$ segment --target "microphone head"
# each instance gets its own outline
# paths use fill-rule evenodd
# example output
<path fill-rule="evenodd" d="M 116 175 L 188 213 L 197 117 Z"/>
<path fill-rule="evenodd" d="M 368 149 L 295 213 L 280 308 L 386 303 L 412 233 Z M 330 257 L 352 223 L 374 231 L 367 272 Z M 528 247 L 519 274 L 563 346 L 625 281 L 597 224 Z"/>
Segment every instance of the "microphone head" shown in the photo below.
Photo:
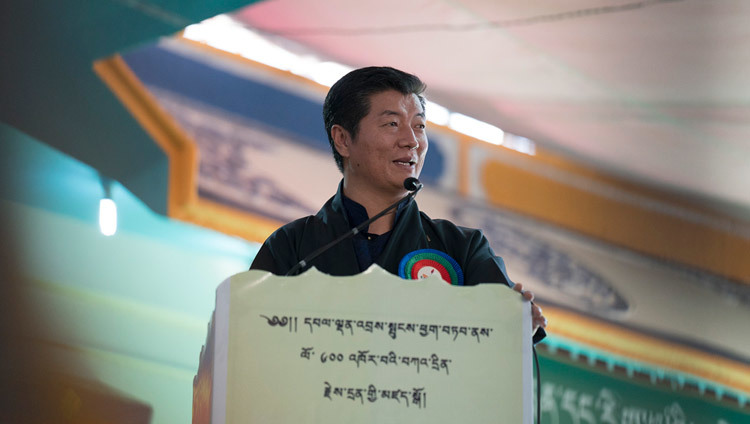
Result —
<path fill-rule="evenodd" d="M 416 178 L 414 177 L 410 177 L 404 180 L 404 188 L 408 190 L 409 191 L 414 191 L 419 189 L 422 187 L 422 183 Z"/>

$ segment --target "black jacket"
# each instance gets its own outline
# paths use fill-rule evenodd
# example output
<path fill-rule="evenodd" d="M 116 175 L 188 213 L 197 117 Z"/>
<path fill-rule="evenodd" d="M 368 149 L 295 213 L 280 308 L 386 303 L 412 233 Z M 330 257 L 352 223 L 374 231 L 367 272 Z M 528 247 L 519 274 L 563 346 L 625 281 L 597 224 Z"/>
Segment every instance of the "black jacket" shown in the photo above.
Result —
<path fill-rule="evenodd" d="M 408 253 L 422 249 L 433 249 L 446 253 L 457 262 L 464 274 L 464 285 L 475 285 L 479 283 L 501 283 L 509 286 L 513 285 L 506 272 L 503 259 L 495 255 L 488 242 L 480 230 L 456 226 L 450 221 L 430 218 L 418 209 L 416 202 L 412 201 L 402 212 L 383 251 L 375 262 L 382 268 L 398 276 L 399 263 Z M 351 229 L 343 203 L 340 186 L 338 191 L 322 208 L 316 215 L 298 219 L 279 228 L 265 241 L 252 264 L 251 269 L 265 270 L 277 275 L 284 275 L 302 259 L 323 245 L 335 239 Z M 359 266 L 352 239 L 347 239 L 316 258 L 308 266 L 315 266 L 319 271 L 336 276 L 354 275 L 363 271 Z M 533 338 L 536 343 L 544 337 L 544 332 L 541 328 Z"/>

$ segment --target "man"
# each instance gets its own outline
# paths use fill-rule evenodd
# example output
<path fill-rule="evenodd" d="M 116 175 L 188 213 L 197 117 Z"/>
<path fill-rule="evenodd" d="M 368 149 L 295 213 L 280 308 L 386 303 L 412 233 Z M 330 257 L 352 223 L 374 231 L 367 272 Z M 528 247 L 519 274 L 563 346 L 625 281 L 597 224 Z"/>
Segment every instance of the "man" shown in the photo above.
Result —
<path fill-rule="evenodd" d="M 299 219 L 280 228 L 265 241 L 251 267 L 284 276 L 303 258 L 406 196 L 405 179 L 419 176 L 428 150 L 424 92 L 425 86 L 417 77 L 389 67 L 369 67 L 352 71 L 332 86 L 325 100 L 323 112 L 326 130 L 336 163 L 343 175 L 338 191 L 316 215 Z M 352 275 L 360 273 L 375 263 L 390 272 L 406 278 L 413 278 L 425 273 L 438 272 L 451 284 L 471 285 L 494 282 L 509 285 L 530 301 L 534 295 L 523 291 L 521 284 L 513 284 L 507 276 L 503 260 L 495 255 L 481 231 L 457 226 L 447 220 L 433 220 L 419 210 L 416 202 L 403 200 L 395 211 L 376 220 L 363 232 L 333 247 L 310 263 L 321 271 L 333 275 Z M 535 342 L 543 338 L 546 321 L 539 307 L 534 304 L 532 308 Z"/>

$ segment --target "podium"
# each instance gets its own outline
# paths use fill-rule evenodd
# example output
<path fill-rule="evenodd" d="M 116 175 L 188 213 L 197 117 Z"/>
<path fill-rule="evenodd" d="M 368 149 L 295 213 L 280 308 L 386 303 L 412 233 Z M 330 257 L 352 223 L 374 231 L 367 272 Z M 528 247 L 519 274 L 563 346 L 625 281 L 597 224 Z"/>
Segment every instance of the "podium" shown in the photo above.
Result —
<path fill-rule="evenodd" d="M 403 280 L 374 265 L 364 273 L 349 277 L 333 277 L 312 269 L 297 277 L 280 277 L 261 271 L 249 271 L 229 277 L 217 288 L 216 307 L 209 324 L 207 340 L 201 352 L 198 372 L 194 380 L 193 424 L 286 423 L 532 423 L 531 304 L 505 285 L 488 284 L 466 287 L 448 285 L 436 275 L 423 280 Z"/>

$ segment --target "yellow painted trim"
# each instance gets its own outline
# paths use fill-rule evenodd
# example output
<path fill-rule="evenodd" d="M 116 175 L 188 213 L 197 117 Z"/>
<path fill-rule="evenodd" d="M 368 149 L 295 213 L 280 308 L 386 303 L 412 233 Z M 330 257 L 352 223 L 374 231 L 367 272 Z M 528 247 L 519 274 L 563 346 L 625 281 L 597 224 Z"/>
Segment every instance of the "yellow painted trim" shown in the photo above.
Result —
<path fill-rule="evenodd" d="M 750 367 L 743 363 L 671 342 L 666 341 L 617 326 L 579 315 L 561 308 L 543 305 L 544 312 L 549 321 L 548 331 L 554 335 L 581 343 L 611 354 L 693 375 L 750 394 Z"/>
<path fill-rule="evenodd" d="M 205 199 L 199 198 L 194 208 L 184 217 L 189 221 L 199 225 L 214 229 L 223 233 L 238 236 L 253 241 L 262 242 L 284 223 L 257 215 L 253 215 L 249 213 Z"/>
<path fill-rule="evenodd" d="M 94 62 L 94 69 L 97 74 L 110 88 L 144 129 L 167 155 L 169 162 L 169 172 L 168 215 L 179 214 L 181 209 L 193 204 L 197 201 L 196 179 L 198 159 L 194 143 L 187 137 L 179 126 L 158 104 L 119 55 Z"/>
<path fill-rule="evenodd" d="M 163 110 L 119 55 L 115 56 L 95 62 L 94 70 L 116 95 L 138 122 L 155 141 L 166 154 L 169 162 L 168 215 L 173 218 L 193 223 L 258 242 L 264 241 L 282 223 L 254 215 L 199 198 L 197 191 L 198 150 L 194 141 L 188 137 L 172 117 Z"/>
<path fill-rule="evenodd" d="M 607 184 L 624 191 L 661 201 L 688 211 L 700 213 L 718 219 L 730 221 L 739 221 L 706 205 L 670 192 L 646 186 L 625 180 L 591 167 L 586 166 L 551 152 L 543 148 L 538 148 L 534 160 L 549 167 L 590 179 L 597 182 Z"/>
<path fill-rule="evenodd" d="M 604 184 L 625 194 L 638 196 L 646 201 L 655 201 L 686 212 L 699 213 L 713 219 L 732 221 L 715 212 L 687 205 L 685 200 L 680 201 L 656 194 L 648 189 L 641 189 L 566 163 L 559 165 L 535 158 L 524 158 L 515 163 L 489 158 L 481 171 L 481 178 L 489 200 L 492 204 L 510 209 L 622 246 L 654 256 L 695 266 L 739 281 L 750 282 L 750 263 L 745 258 L 750 249 L 750 240 L 737 234 L 712 228 L 705 224 L 678 218 L 646 207 L 637 203 L 619 201 L 570 185 L 564 181 L 555 180 L 524 167 L 523 161 L 532 162 L 549 170 L 558 170 L 577 175 L 594 184 Z"/>

